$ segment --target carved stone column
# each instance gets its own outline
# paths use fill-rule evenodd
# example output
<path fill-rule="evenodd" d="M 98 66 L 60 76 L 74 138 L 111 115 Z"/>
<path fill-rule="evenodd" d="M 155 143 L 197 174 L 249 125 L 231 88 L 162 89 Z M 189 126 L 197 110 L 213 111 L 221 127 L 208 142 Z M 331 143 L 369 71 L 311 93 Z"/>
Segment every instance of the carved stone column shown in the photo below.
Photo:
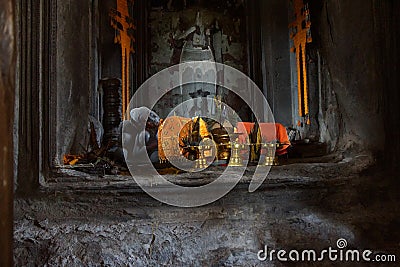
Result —
<path fill-rule="evenodd" d="M 103 117 L 104 137 L 103 142 L 106 146 L 110 142 L 118 142 L 120 134 L 119 128 L 121 121 L 121 113 L 126 111 L 122 110 L 121 97 L 121 80 L 114 78 L 108 79 L 102 79 L 100 83 L 103 90 L 103 110 L 104 112 Z"/>

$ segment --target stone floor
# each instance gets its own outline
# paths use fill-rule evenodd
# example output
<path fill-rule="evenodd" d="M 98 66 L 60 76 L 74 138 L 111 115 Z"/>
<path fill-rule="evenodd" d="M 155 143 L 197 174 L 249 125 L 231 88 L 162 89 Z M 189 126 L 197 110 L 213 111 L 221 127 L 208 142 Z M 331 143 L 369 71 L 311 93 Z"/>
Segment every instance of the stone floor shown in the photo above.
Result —
<path fill-rule="evenodd" d="M 288 266 L 342 266 L 345 262 L 308 262 L 285 264 L 277 260 L 260 262 L 256 253 L 266 245 L 271 249 L 299 250 L 312 249 L 320 251 L 330 246 L 335 249 L 338 238 L 345 238 L 349 249 L 371 249 L 375 253 L 393 254 L 400 258 L 400 234 L 399 183 L 395 182 L 396 175 L 388 175 L 378 169 L 370 167 L 372 163 L 369 157 L 361 156 L 330 163 L 300 163 L 273 167 L 266 181 L 255 193 L 248 193 L 246 178 L 230 193 L 216 202 L 199 208 L 178 208 L 162 204 L 131 186 L 125 186 L 122 178 L 98 184 L 88 178 L 82 178 L 85 182 L 59 181 L 50 185 L 35 196 L 15 199 L 15 237 L 14 252 L 16 266 Z M 376 266 L 372 263 L 353 263 L 346 266 Z M 386 262 L 383 266 L 396 266 Z"/>

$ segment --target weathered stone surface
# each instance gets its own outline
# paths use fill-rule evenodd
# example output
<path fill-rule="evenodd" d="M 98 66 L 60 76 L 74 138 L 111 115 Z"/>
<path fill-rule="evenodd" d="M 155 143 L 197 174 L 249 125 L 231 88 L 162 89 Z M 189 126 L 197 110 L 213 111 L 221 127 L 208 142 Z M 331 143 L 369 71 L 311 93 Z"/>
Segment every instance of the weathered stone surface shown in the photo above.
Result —
<path fill-rule="evenodd" d="M 57 138 L 56 142 L 57 150 L 56 160 L 61 162 L 64 155 L 69 153 L 78 154 L 83 151 L 82 147 L 86 148 L 88 138 L 87 131 L 88 117 L 81 114 L 89 114 L 90 101 L 89 97 L 96 88 L 92 88 L 93 84 L 90 83 L 91 72 L 90 63 L 90 33 L 91 31 L 89 22 L 90 16 L 81 14 L 89 14 L 91 3 L 86 1 L 63 1 L 57 4 L 57 17 L 59 18 L 57 24 L 57 67 L 56 75 L 57 87 L 51 89 L 57 91 Z"/>
<path fill-rule="evenodd" d="M 374 38 L 378 33 L 374 23 L 379 15 L 374 10 L 372 0 L 368 1 L 355 0 L 357 1 L 324 1 L 312 4 L 313 32 L 314 43 L 320 48 L 322 59 L 323 95 L 324 117 L 322 122 L 326 128 L 321 133 L 325 140 L 331 141 L 332 146 L 345 150 L 366 150 L 381 151 L 384 146 L 384 126 L 383 95 L 388 88 L 384 88 L 383 78 L 378 75 L 381 71 L 381 66 L 377 64 L 380 46 Z"/>
<path fill-rule="evenodd" d="M 275 121 L 287 126 L 293 126 L 294 121 L 292 108 L 291 77 L 290 46 L 288 30 L 288 2 L 277 0 L 272 1 L 259 1 L 260 5 L 262 32 L 261 31 L 262 39 L 263 63 L 265 70 L 263 74 L 263 84 L 262 89 L 274 114 Z"/>
<path fill-rule="evenodd" d="M 15 81 L 14 82 L 15 55 L 14 1 L 9 1 L 1 0 L 0 3 L 0 126 L 0 215 L 0 227 L 1 231 L 0 238 L 0 266 L 12 266 L 12 233 L 13 225 L 12 221 L 13 215 L 13 207 L 12 202 L 14 177 L 13 160 L 13 134 Z"/>
<path fill-rule="evenodd" d="M 204 207 L 184 209 L 164 205 L 139 192 L 116 190 L 95 191 L 86 189 L 78 194 L 76 190 L 51 191 L 30 200 L 17 199 L 15 203 L 16 210 L 15 233 L 15 259 L 17 265 L 82 266 L 263 266 L 283 266 L 278 262 L 259 262 L 256 253 L 266 245 L 272 249 L 310 249 L 321 250 L 330 246 L 335 248 L 337 239 L 344 237 L 352 248 L 368 248 L 390 254 L 400 254 L 398 243 L 400 233 L 397 227 L 399 222 L 398 183 L 393 184 L 393 180 L 381 174 L 359 175 L 371 162 L 364 157 L 333 164 L 296 164 L 274 168 L 264 186 L 254 193 L 247 193 L 247 184 L 243 184 L 220 200 Z"/>

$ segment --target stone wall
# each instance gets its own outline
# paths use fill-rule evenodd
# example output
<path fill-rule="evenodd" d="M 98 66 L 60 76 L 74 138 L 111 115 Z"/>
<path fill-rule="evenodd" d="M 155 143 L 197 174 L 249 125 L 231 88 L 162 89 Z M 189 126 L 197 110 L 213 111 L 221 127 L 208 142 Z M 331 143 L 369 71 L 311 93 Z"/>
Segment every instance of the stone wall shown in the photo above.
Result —
<path fill-rule="evenodd" d="M 101 42 L 97 45 L 99 45 L 101 57 L 101 72 L 102 78 L 121 78 L 121 49 L 120 45 L 115 43 L 114 40 L 116 33 L 111 24 L 111 19 L 109 15 L 111 9 L 116 9 L 117 7 L 116 1 L 110 0 L 103 0 L 99 2 L 99 29 L 100 40 L 97 40 Z"/>
<path fill-rule="evenodd" d="M 62 160 L 63 155 L 70 153 L 80 153 L 85 146 L 87 135 L 87 128 L 90 103 L 89 97 L 91 92 L 96 88 L 91 88 L 90 77 L 90 35 L 92 31 L 89 26 L 90 12 L 90 1 L 70 1 L 58 1 L 57 6 L 57 50 L 56 48 L 57 88 L 52 89 L 57 91 L 57 156 L 58 160 Z"/>
<path fill-rule="evenodd" d="M 84 190 L 77 193 L 65 190 L 36 197 L 28 200 L 20 199 L 16 202 L 15 240 L 14 253 L 17 266 L 43 265 L 56 266 L 247 266 L 288 266 L 276 260 L 262 262 L 257 259 L 257 252 L 267 246 L 269 251 L 273 249 L 297 250 L 313 249 L 319 252 L 330 247 L 337 249 L 336 242 L 340 238 L 347 240 L 349 249 L 367 249 L 384 254 L 399 254 L 399 197 L 398 190 L 390 184 L 384 176 L 368 175 L 359 177 L 358 170 L 363 164 L 359 158 L 357 162 L 343 163 L 340 168 L 335 164 L 315 164 L 288 166 L 273 169 L 266 183 L 255 192 L 249 194 L 247 185 L 239 186 L 220 200 L 206 206 L 195 208 L 179 208 L 161 204 L 144 193 L 124 191 L 120 193 L 98 189 L 94 193 Z M 343 262 L 329 262 L 325 253 L 326 261 L 320 262 L 316 266 L 335 266 Z M 314 266 L 314 263 L 293 263 L 293 266 Z M 378 187 L 375 179 L 381 180 Z"/>
<path fill-rule="evenodd" d="M 226 0 L 220 1 L 210 1 L 169 1 L 173 4 L 168 6 L 168 1 L 153 1 L 149 15 L 149 27 L 151 36 L 150 68 L 150 75 L 154 75 L 159 71 L 172 65 L 179 63 L 180 55 L 180 48 L 182 44 L 175 43 L 175 47 L 172 38 L 178 33 L 186 30 L 195 25 L 197 12 L 200 12 L 200 16 L 202 24 L 205 30 L 209 29 L 211 37 L 217 31 L 221 31 L 221 40 L 211 40 L 210 46 L 214 49 L 218 49 L 220 51 L 213 51 L 214 57 L 217 62 L 226 64 L 242 71 L 247 71 L 247 50 L 246 37 L 245 7 L 241 0 L 230 1 Z M 187 6 L 180 6 L 178 2 L 186 2 Z M 213 41 L 219 43 L 213 48 Z M 215 25 L 217 20 L 217 30 Z"/>
<path fill-rule="evenodd" d="M 201 29 L 204 33 L 212 52 L 215 61 L 235 68 L 245 73 L 248 71 L 246 17 L 248 15 L 244 2 L 240 0 L 235 0 L 231 1 L 227 0 L 217 1 L 210 0 L 206 1 L 152 1 L 148 19 L 149 23 L 148 27 L 150 35 L 149 42 L 149 77 L 164 69 L 176 64 L 180 63 L 181 55 L 184 43 L 189 39 L 192 39 L 191 35 L 185 38 L 181 38 L 187 30 L 196 25 L 197 15 L 199 15 Z M 165 95 L 156 105 L 155 110 L 161 117 L 166 117 L 172 108 L 176 106 L 177 103 L 191 98 L 183 91 L 183 96 L 173 97 L 174 92 Z M 229 104 L 239 112 L 243 103 L 234 100 L 230 100 Z M 205 89 L 205 91 L 210 91 L 210 95 L 214 95 L 214 90 Z M 218 93 L 220 95 L 227 95 L 221 89 Z M 171 75 L 172 80 L 174 75 Z"/>
<path fill-rule="evenodd" d="M 293 126 L 292 109 L 291 78 L 290 46 L 289 42 L 288 23 L 288 3 L 284 1 L 276 0 L 274 1 L 260 1 L 261 23 L 262 46 L 263 62 L 263 91 L 270 105 L 276 121 L 288 127 Z"/>
<path fill-rule="evenodd" d="M 15 64 L 16 56 L 15 52 L 16 48 L 14 21 L 14 1 L 0 0 L 0 7 L 0 75 L 0 152 L 0 215 L 0 226 L 1 230 L 0 239 L 0 266 L 12 266 L 13 222 L 13 178 L 14 174 L 13 157 L 13 124 L 15 84 L 14 76 L 15 74 Z"/>
<path fill-rule="evenodd" d="M 384 103 L 383 107 L 384 117 L 385 143 L 385 161 L 386 165 L 396 171 L 399 170 L 400 152 L 400 112 L 399 108 L 400 98 L 400 78 L 399 74 L 400 58 L 399 51 L 400 21 L 397 12 L 400 8 L 400 2 L 395 0 L 374 0 L 373 5 L 375 16 L 376 41 L 380 48 L 377 52 L 378 53 L 377 62 L 378 67 L 377 72 L 381 85 L 384 91 Z"/>
<path fill-rule="evenodd" d="M 313 23 L 313 36 L 315 44 L 320 49 L 322 60 L 322 115 L 319 119 L 322 138 L 330 143 L 332 148 L 337 148 L 349 151 L 366 151 L 377 152 L 383 150 L 385 139 L 384 116 L 384 94 L 394 89 L 385 88 L 384 81 L 388 76 L 380 74 L 385 70 L 379 62 L 382 48 L 382 43 L 377 39 L 379 27 L 379 15 L 374 7 L 374 0 L 364 1 L 359 0 L 351 1 L 340 0 L 342 1 L 311 1 L 311 11 Z"/>

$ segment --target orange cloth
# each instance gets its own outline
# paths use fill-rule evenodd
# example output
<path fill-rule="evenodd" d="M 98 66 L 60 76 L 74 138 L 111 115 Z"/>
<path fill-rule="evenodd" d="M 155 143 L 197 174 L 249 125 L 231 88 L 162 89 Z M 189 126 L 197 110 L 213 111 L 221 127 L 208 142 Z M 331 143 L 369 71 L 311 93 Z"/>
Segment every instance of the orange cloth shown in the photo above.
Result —
<path fill-rule="evenodd" d="M 174 116 L 164 119 L 166 120 L 160 119 L 160 125 L 158 129 L 158 152 L 160 160 L 167 160 L 166 153 L 164 152 L 168 151 L 167 155 L 174 157 L 179 157 L 184 154 L 183 148 L 185 145 L 182 139 L 188 138 L 194 126 L 198 122 L 198 118 L 193 120 L 189 118 Z M 206 123 L 203 119 L 200 118 L 199 125 L 199 133 L 202 138 L 212 135 L 208 131 Z"/>
<path fill-rule="evenodd" d="M 167 160 L 166 156 L 165 151 L 168 151 L 168 155 L 173 156 L 180 157 L 182 150 L 179 146 L 183 146 L 182 138 L 187 137 L 189 133 L 192 126 L 191 119 L 177 116 L 173 116 L 163 120 L 162 118 L 160 121 L 160 125 L 158 129 L 158 152 L 160 160 Z"/>
<path fill-rule="evenodd" d="M 282 155 L 287 153 L 287 149 L 290 145 L 289 137 L 288 137 L 286 129 L 282 124 L 278 123 L 261 123 L 259 124 L 262 137 L 263 140 L 269 142 L 278 141 L 281 145 L 277 148 L 276 153 L 278 155 Z M 248 133 L 249 135 L 255 124 L 256 123 L 249 122 L 239 122 L 237 125 L 237 133 Z M 246 136 L 240 134 L 239 139 L 239 143 L 246 143 Z"/>
<path fill-rule="evenodd" d="M 254 126 L 254 123 L 248 122 L 238 122 L 237 125 L 237 132 L 240 133 L 247 133 L 247 135 L 249 135 L 251 131 Z M 248 138 L 249 137 L 244 134 L 240 134 L 238 138 L 239 143 L 243 144 L 247 142 Z"/>
<path fill-rule="evenodd" d="M 287 149 L 290 145 L 289 137 L 288 137 L 286 128 L 281 124 L 279 123 L 260 123 L 261 135 L 262 133 L 263 140 L 268 141 L 277 141 L 281 144 L 280 145 L 276 150 L 276 154 L 279 155 L 283 155 L 287 153 Z"/>
<path fill-rule="evenodd" d="M 272 123 L 260 123 L 259 125 L 261 133 L 262 139 L 263 141 L 268 142 L 280 141 L 277 134 L 277 129 L 276 124 Z"/>
<path fill-rule="evenodd" d="M 286 128 L 281 124 L 277 123 L 276 125 L 277 129 L 276 130 L 279 142 L 281 143 L 281 146 L 277 149 L 277 153 L 278 155 L 282 155 L 287 153 L 287 150 L 291 144 L 287 132 Z"/>

